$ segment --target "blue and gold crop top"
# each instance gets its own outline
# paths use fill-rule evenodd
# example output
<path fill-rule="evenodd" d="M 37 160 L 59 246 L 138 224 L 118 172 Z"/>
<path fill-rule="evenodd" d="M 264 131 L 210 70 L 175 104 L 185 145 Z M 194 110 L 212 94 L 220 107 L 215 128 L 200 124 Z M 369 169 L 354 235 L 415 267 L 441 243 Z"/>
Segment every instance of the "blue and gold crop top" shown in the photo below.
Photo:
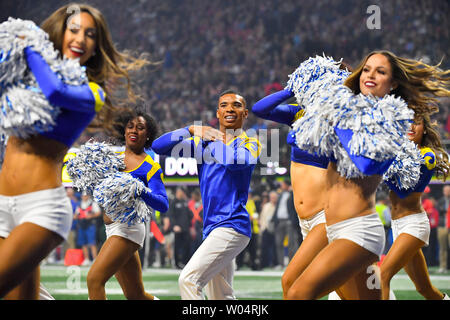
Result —
<path fill-rule="evenodd" d="M 147 188 L 148 187 L 151 191 L 144 191 L 141 195 L 141 197 L 147 205 L 160 212 L 163 213 L 167 211 L 169 206 L 168 199 L 163 181 L 163 173 L 161 168 L 159 164 L 153 160 L 151 156 L 147 155 L 140 165 L 136 168 L 132 170 L 124 171 L 130 174 L 135 178 L 141 180 Z"/>
<path fill-rule="evenodd" d="M 294 96 L 293 92 L 286 90 L 282 90 L 265 97 L 254 104 L 252 108 L 252 112 L 259 117 L 264 119 L 273 121 L 291 126 L 295 121 L 302 117 L 304 113 L 304 109 L 296 104 L 281 104 L 286 100 Z M 329 160 L 325 157 L 312 154 L 298 148 L 295 142 L 295 133 L 292 129 L 288 134 L 287 138 L 287 142 L 291 147 L 291 161 L 321 168 L 327 168 Z"/>
<path fill-rule="evenodd" d="M 52 130 L 41 133 L 41 135 L 60 142 L 69 147 L 71 146 L 93 119 L 98 111 L 100 111 L 105 101 L 105 94 L 101 87 L 92 82 L 88 84 L 77 86 L 67 85 L 53 72 L 47 63 L 40 54 L 28 47 L 24 50 L 28 66 L 33 73 L 42 92 L 50 103 L 52 105 L 59 107 L 61 111 Z"/>
<path fill-rule="evenodd" d="M 420 177 L 417 183 L 413 188 L 407 189 L 400 189 L 394 184 L 390 181 L 385 182 L 387 186 L 399 196 L 397 197 L 403 198 L 407 197 L 410 193 L 417 192 L 423 192 L 431 180 L 435 170 L 436 164 L 436 156 L 434 152 L 431 148 L 427 147 L 421 147 L 420 151 L 424 159 L 424 163 L 421 164 L 420 173 Z"/>

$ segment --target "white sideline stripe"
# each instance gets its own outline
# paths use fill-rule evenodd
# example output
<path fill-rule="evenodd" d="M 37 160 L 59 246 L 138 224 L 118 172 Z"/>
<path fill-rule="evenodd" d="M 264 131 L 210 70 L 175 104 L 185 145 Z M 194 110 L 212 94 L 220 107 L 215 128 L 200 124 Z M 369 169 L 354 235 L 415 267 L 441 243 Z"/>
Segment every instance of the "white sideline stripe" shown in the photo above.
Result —
<path fill-rule="evenodd" d="M 62 294 L 71 295 L 88 294 L 88 289 L 86 288 L 82 288 L 80 289 L 52 289 L 50 290 L 52 294 Z M 106 294 L 117 295 L 123 295 L 123 292 L 121 288 L 106 288 Z M 168 290 L 161 289 L 159 290 L 151 290 L 150 294 L 154 295 L 163 294 L 167 294 L 171 292 Z"/>
<path fill-rule="evenodd" d="M 273 277 L 281 277 L 284 271 L 236 271 L 234 276 L 250 276 Z M 176 269 L 166 269 L 152 268 L 148 268 L 143 270 L 143 276 L 147 276 L 153 274 L 179 275 L 182 270 Z M 41 267 L 41 271 L 58 271 L 65 273 L 68 266 L 52 266 L 46 265 Z M 443 280 L 441 281 L 450 280 L 450 275 L 430 275 L 430 280 Z M 408 275 L 404 274 L 396 274 L 393 279 L 409 279 Z M 89 270 L 89 266 L 82 266 L 81 269 L 87 271 Z"/>

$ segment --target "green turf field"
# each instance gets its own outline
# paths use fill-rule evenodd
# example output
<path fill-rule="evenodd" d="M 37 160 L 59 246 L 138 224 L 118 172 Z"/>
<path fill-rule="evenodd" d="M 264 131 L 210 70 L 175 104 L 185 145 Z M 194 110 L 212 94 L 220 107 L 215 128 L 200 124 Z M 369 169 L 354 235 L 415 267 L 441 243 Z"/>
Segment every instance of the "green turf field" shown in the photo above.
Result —
<path fill-rule="evenodd" d="M 46 265 L 41 267 L 41 281 L 50 293 L 58 300 L 87 300 L 87 294 L 86 277 L 89 267 L 82 267 L 74 266 L 70 267 Z M 281 280 L 282 271 L 273 271 L 269 270 L 261 271 L 247 271 L 244 270 L 235 272 L 234 285 L 236 297 L 241 300 L 280 300 L 282 297 Z M 178 280 L 179 270 L 167 269 L 151 268 L 143 271 L 144 284 L 147 291 L 157 296 L 162 300 L 179 300 Z M 398 300 L 424 300 L 415 290 L 412 282 L 402 270 L 401 272 L 394 277 L 391 283 L 391 287 L 394 291 Z M 430 271 L 432 283 L 439 289 L 450 294 L 450 273 L 442 274 L 437 274 L 435 268 L 431 268 Z M 121 288 L 115 278 L 111 278 L 106 285 L 106 292 L 109 300 L 123 300 L 124 298 Z"/>

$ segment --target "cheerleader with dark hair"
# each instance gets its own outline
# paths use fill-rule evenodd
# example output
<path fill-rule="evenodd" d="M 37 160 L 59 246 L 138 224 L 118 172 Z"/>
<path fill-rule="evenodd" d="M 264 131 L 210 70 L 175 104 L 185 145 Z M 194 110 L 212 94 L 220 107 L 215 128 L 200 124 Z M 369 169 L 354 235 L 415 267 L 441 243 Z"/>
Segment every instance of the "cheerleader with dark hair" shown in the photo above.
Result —
<path fill-rule="evenodd" d="M 94 300 L 106 299 L 105 286 L 106 282 L 114 275 L 118 281 L 127 299 L 138 300 L 154 300 L 156 297 L 144 291 L 141 266 L 138 250 L 143 247 L 146 232 L 144 221 L 137 219 L 137 221 L 128 220 L 128 223 L 119 219 L 114 220 L 110 218 L 108 207 L 105 207 L 106 212 L 103 216 L 106 227 L 107 238 L 100 251 L 98 256 L 91 267 L 87 276 L 87 282 L 89 294 L 89 299 Z M 157 135 L 158 129 L 156 122 L 152 117 L 143 112 L 125 112 L 121 114 L 115 124 L 118 135 L 125 141 L 124 161 L 125 165 L 123 172 L 129 173 L 132 177 L 141 180 L 148 189 L 148 192 L 143 192 L 140 196 L 146 205 L 161 212 L 166 212 L 168 208 L 168 200 L 163 182 L 163 175 L 160 165 L 156 162 L 145 152 L 145 148 L 149 148 L 152 144 Z M 121 197 L 121 194 L 110 194 L 110 198 L 115 202 L 115 197 Z M 97 189 L 93 195 L 97 196 Z"/>

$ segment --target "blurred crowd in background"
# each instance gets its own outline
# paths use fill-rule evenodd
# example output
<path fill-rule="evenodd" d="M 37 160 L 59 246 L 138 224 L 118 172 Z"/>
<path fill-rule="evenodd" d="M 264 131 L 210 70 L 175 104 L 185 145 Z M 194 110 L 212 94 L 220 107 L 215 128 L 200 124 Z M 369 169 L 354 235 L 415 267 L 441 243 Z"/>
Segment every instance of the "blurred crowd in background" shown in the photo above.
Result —
<path fill-rule="evenodd" d="M 258 100 L 273 91 L 283 88 L 290 74 L 299 64 L 310 56 L 326 54 L 337 59 L 342 59 L 354 68 L 366 54 L 377 49 L 387 49 L 400 56 L 419 59 L 431 64 L 437 64 L 442 61 L 442 68 L 449 69 L 450 2 L 443 0 L 406 1 L 354 0 L 316 0 L 312 1 L 276 0 L 241 1 L 237 0 L 167 0 L 111 1 L 89 0 L 88 3 L 99 8 L 107 19 L 114 41 L 120 49 L 126 49 L 138 54 L 148 52 L 153 62 L 160 62 L 160 66 L 140 73 L 135 79 L 147 110 L 158 120 L 162 132 L 170 131 L 196 121 L 213 126 L 217 124 L 215 112 L 219 93 L 229 88 L 235 88 L 244 95 L 250 107 Z M 0 13 L 1 22 L 11 16 L 32 20 L 39 24 L 54 10 L 70 1 L 50 0 L 37 4 L 34 0 L 2 1 Z M 443 138 L 450 139 L 450 99 L 445 99 L 440 102 L 440 113 L 433 117 L 439 124 Z M 289 128 L 272 122 L 259 119 L 250 112 L 246 128 L 264 129 L 280 128 L 280 141 L 284 141 Z M 371 5 L 377 5 L 380 10 L 380 29 L 369 29 L 366 22 L 370 15 L 366 9 Z M 280 160 L 282 166 L 289 166 L 289 146 L 280 142 Z M 79 139 L 78 144 L 85 142 L 93 134 L 86 134 Z M 95 133 L 102 138 L 102 133 Z"/>

